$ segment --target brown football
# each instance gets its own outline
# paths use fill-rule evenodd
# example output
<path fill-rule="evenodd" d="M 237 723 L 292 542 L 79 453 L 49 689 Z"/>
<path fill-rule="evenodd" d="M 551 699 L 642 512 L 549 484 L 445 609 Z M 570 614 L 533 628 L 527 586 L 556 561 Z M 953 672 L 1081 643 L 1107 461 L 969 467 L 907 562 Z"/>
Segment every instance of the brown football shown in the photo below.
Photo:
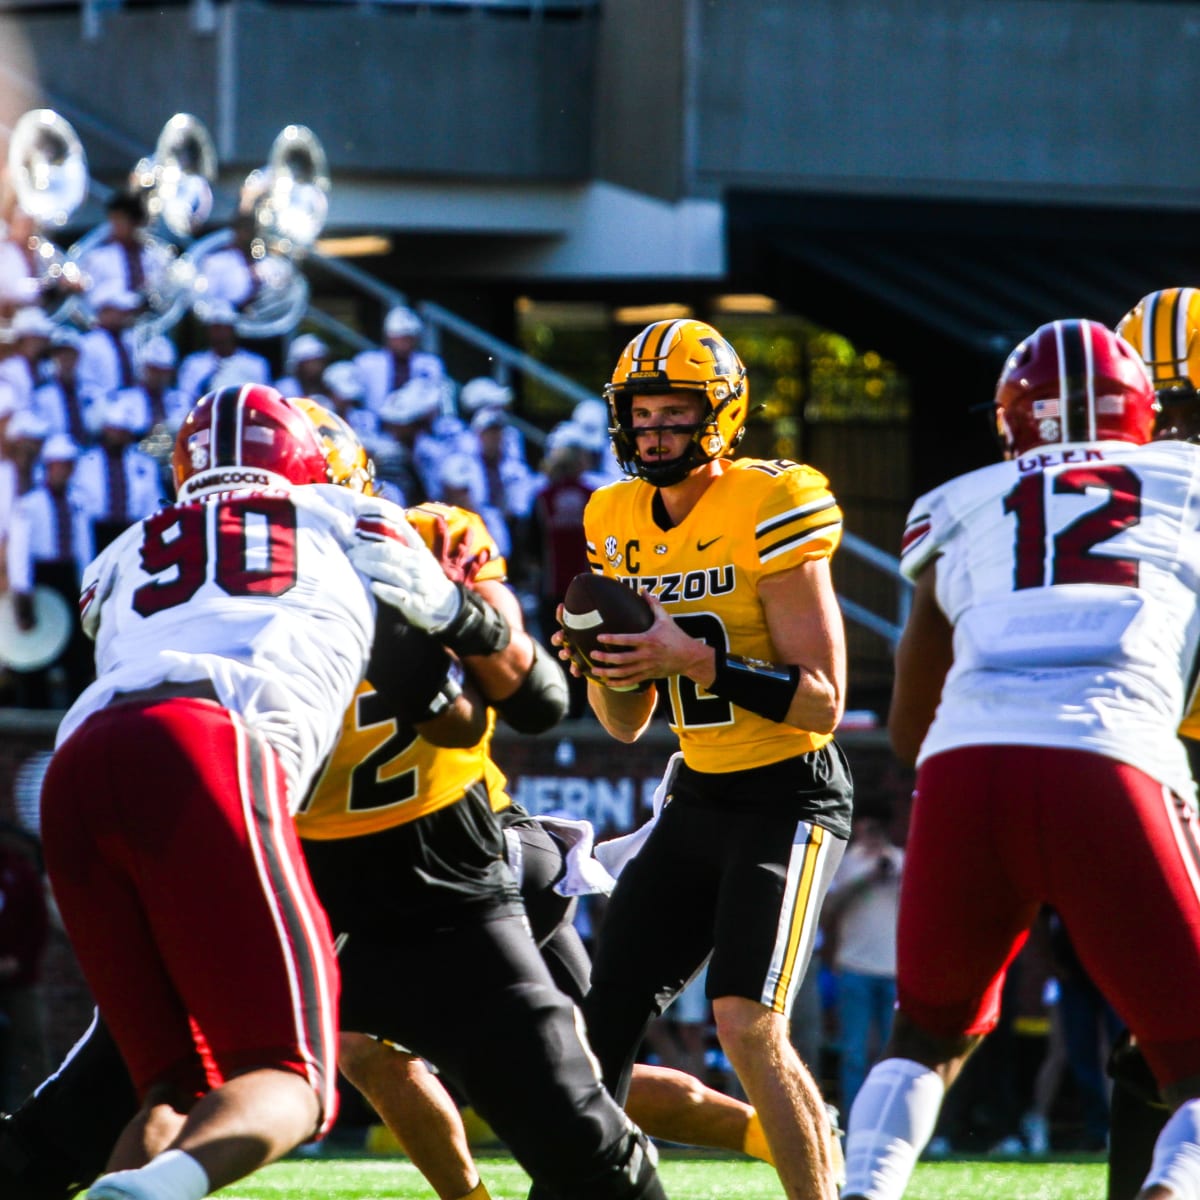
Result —
<path fill-rule="evenodd" d="M 580 659 L 580 668 L 588 672 L 593 665 L 591 656 L 599 646 L 598 637 L 601 633 L 641 633 L 653 624 L 653 611 L 645 598 L 631 587 L 611 577 L 586 572 L 576 575 L 570 582 L 563 599 L 563 614 L 564 636 Z"/>

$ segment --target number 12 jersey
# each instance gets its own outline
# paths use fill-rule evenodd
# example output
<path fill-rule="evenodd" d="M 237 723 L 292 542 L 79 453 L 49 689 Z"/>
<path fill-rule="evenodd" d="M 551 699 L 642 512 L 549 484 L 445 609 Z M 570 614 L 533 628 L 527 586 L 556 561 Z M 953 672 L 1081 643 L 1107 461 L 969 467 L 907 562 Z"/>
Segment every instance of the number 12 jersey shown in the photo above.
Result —
<path fill-rule="evenodd" d="M 1182 796 L 1195 790 L 1184 750 L 1176 734 L 1194 681 L 1200 618 L 1200 448 L 1175 441 L 1141 445 L 1107 442 L 1049 448 L 963 475 L 922 496 L 909 512 L 900 568 L 911 581 L 936 559 L 938 604 L 954 627 L 954 661 L 918 761 L 944 750 L 977 743 L 1057 746 L 1093 751 L 1133 765 Z"/>

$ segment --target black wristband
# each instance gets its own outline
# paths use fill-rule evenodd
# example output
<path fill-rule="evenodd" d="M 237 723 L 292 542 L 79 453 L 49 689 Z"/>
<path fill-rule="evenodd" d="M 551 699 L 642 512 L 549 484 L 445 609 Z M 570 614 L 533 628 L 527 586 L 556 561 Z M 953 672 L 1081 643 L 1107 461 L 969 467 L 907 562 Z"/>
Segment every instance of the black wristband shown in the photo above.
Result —
<path fill-rule="evenodd" d="M 511 630 L 505 617 L 486 601 L 461 583 L 456 585 L 461 599 L 459 611 L 450 624 L 436 635 L 442 643 L 460 657 L 489 655 L 505 649 L 511 640 Z"/>
<path fill-rule="evenodd" d="M 716 671 L 714 681 L 703 690 L 775 722 L 784 722 L 800 679 L 800 668 L 794 665 L 780 664 L 728 654 L 724 647 L 715 647 Z"/>

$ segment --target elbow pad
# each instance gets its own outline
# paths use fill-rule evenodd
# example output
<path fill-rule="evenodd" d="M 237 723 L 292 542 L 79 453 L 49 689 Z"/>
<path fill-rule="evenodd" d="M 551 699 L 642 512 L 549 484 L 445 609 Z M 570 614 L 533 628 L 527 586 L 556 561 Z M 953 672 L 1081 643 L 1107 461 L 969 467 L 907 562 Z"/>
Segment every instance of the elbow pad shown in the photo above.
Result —
<path fill-rule="evenodd" d="M 533 662 L 527 675 L 515 692 L 504 700 L 491 703 L 499 715 L 512 729 L 527 734 L 541 733 L 553 727 L 566 715 L 569 705 L 569 694 L 566 676 L 557 659 L 535 641 Z"/>

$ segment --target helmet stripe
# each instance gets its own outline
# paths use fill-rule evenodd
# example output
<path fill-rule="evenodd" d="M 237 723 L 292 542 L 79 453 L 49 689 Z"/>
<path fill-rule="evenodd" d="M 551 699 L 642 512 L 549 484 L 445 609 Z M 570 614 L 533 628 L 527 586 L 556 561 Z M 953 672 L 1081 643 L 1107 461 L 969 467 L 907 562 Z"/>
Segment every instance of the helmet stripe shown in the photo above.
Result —
<path fill-rule="evenodd" d="M 1095 364 L 1095 345 L 1090 327 L 1081 322 L 1076 324 L 1081 338 L 1084 357 L 1084 371 L 1083 378 L 1086 390 L 1086 441 L 1095 441 L 1098 436 L 1096 416 L 1097 398 L 1095 388 L 1096 383 Z"/>
<path fill-rule="evenodd" d="M 1191 334 L 1189 315 L 1191 311 L 1192 301 L 1197 289 L 1189 288 L 1177 289 L 1175 321 L 1174 359 L 1177 367 L 1177 375 L 1179 379 L 1185 381 L 1189 379 L 1188 363 L 1190 351 Z"/>
<path fill-rule="evenodd" d="M 1060 425 L 1060 441 L 1093 440 L 1095 435 L 1094 412 L 1094 392 L 1091 365 L 1091 341 L 1089 332 L 1079 320 L 1054 322 L 1059 368 L 1059 394 L 1062 411 Z"/>
<path fill-rule="evenodd" d="M 1164 292 L 1155 292 L 1146 301 L 1143 317 L 1141 333 L 1141 344 L 1137 347 L 1145 362 L 1155 364 L 1161 356 L 1158 347 L 1158 337 L 1159 311 Z M 1153 369 L 1157 378 L 1158 366 Z"/>
<path fill-rule="evenodd" d="M 1165 385 L 1187 376 L 1186 366 L 1188 339 L 1188 295 L 1193 289 L 1170 288 L 1152 294 L 1147 300 L 1143 324 L 1141 353 L 1149 368 L 1156 384 Z"/>
<path fill-rule="evenodd" d="M 212 435 L 210 439 L 210 469 L 219 466 L 237 465 L 237 412 L 240 390 L 236 393 L 231 389 L 221 388 L 214 397 L 213 406 L 215 410 L 212 421 Z"/>
<path fill-rule="evenodd" d="M 1065 333 L 1065 321 L 1054 321 L 1054 330 L 1058 370 L 1058 393 L 1060 410 L 1059 419 L 1059 439 L 1062 443 L 1068 440 L 1067 434 L 1070 421 L 1070 399 L 1069 382 L 1066 366 Z"/>
<path fill-rule="evenodd" d="M 685 323 L 682 319 L 662 322 L 651 326 L 645 331 L 634 351 L 635 369 L 642 370 L 650 369 L 641 364 L 653 359 L 653 369 L 666 372 L 665 360 L 676 333 Z M 653 338 L 653 348 L 647 345 Z"/>

